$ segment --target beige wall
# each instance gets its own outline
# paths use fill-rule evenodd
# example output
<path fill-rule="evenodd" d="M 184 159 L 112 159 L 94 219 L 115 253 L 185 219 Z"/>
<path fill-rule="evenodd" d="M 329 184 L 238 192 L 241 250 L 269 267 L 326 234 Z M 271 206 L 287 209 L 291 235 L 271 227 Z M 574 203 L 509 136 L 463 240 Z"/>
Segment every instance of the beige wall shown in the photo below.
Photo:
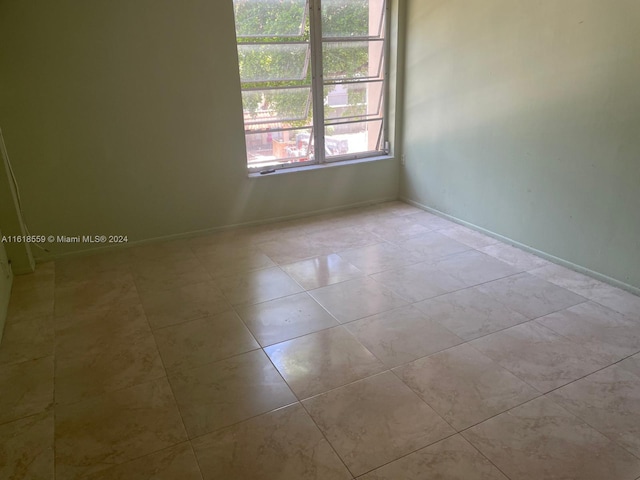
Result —
<path fill-rule="evenodd" d="M 8 0 L 0 2 L 0 123 L 21 189 L 25 217 L 31 233 L 48 235 L 123 234 L 136 241 L 321 210 L 398 197 L 398 161 L 389 160 L 248 179 L 246 172 L 239 77 L 237 70 L 232 1 L 186 0 L 46 0 L 32 1 Z M 80 246 L 59 244 L 49 247 L 55 255 Z"/>
<path fill-rule="evenodd" d="M 636 0 L 481 0 L 409 0 L 408 15 L 404 132 L 406 166 L 401 175 L 401 196 L 631 286 L 640 288 L 640 59 L 640 2 Z"/>

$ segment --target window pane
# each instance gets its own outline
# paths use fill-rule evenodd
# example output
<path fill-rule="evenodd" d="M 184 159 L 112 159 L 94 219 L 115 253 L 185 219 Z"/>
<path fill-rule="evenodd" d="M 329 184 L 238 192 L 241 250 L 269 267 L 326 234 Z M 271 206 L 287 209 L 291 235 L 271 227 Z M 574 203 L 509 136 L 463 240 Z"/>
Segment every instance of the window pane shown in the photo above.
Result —
<path fill-rule="evenodd" d="M 237 37 L 284 37 L 299 36 L 303 34 L 306 20 L 306 0 L 234 0 L 236 31 Z"/>
<path fill-rule="evenodd" d="M 294 130 L 276 131 L 245 132 L 248 159 L 247 160 L 249 168 L 266 168 L 279 165 L 306 162 L 313 159 L 313 137 L 311 128 Z"/>
<path fill-rule="evenodd" d="M 381 151 L 382 119 L 371 121 L 331 125 L 325 126 L 325 152 L 327 160 L 333 157 L 370 152 Z"/>
<path fill-rule="evenodd" d="M 241 81 L 245 83 L 249 82 L 272 81 L 304 80 L 307 76 L 309 44 L 272 44 L 252 45 L 238 44 L 238 53 Z"/>
<path fill-rule="evenodd" d="M 384 41 L 357 41 L 355 42 L 327 42 L 323 43 L 323 71 L 325 80 L 355 79 L 380 78 L 383 54 Z"/>
<path fill-rule="evenodd" d="M 381 35 L 384 15 L 384 0 L 322 0 L 322 31 L 323 37 L 378 37 Z"/>
<path fill-rule="evenodd" d="M 306 125 L 311 123 L 311 91 L 310 87 L 270 89 L 242 91 L 242 95 L 245 125 L 288 122 L 287 127 L 291 126 L 290 122 L 301 122 Z"/>
<path fill-rule="evenodd" d="M 325 85 L 324 90 L 325 120 L 328 121 L 335 119 L 357 118 L 375 116 L 381 115 L 381 108 L 383 88 L 384 85 L 382 81 L 364 82 L 352 84 L 341 84 Z"/>

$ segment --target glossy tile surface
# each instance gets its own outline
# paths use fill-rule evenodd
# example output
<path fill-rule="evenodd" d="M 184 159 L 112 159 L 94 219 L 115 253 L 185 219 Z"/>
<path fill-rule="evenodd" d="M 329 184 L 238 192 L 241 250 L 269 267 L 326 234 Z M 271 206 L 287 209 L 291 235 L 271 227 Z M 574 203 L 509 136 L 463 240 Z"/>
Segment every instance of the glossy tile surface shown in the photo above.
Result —
<path fill-rule="evenodd" d="M 439 323 L 464 340 L 470 340 L 528 321 L 527 317 L 510 309 L 495 299 L 482 293 L 476 288 L 469 288 L 443 295 L 414 304 L 414 307 L 418 309 L 431 319 Z"/>
<path fill-rule="evenodd" d="M 372 316 L 347 324 L 347 328 L 354 334 L 356 338 L 389 368 L 399 365 L 453 346 L 462 343 L 461 339 L 448 330 L 432 320 L 413 306 L 409 306 Z"/>
<path fill-rule="evenodd" d="M 330 254 L 282 266 L 282 269 L 287 273 L 305 289 L 310 290 L 356 278 L 363 276 L 364 273 L 347 261 L 338 255 L 334 254 Z"/>
<path fill-rule="evenodd" d="M 129 480 L 133 479 L 156 480 L 203 480 L 198 463 L 190 443 L 185 442 L 120 465 L 115 466 L 86 477 L 89 480 Z"/>
<path fill-rule="evenodd" d="M 140 296 L 148 321 L 153 329 L 159 328 L 213 315 L 227 310 L 231 310 L 231 306 L 221 291 L 214 282 L 208 281 L 183 286 L 168 290 L 142 292 Z"/>
<path fill-rule="evenodd" d="M 318 479 L 335 480 L 349 480 L 351 476 L 309 416 L 300 405 L 296 404 L 254 418 L 225 429 L 197 438 L 193 443 L 205 480 L 224 479 L 251 480 L 314 480 Z"/>
<path fill-rule="evenodd" d="M 463 436 L 512 480 L 537 480 L 549 478 L 557 478 L 577 480 L 600 480 L 604 479 L 635 480 L 640 474 L 640 460 L 627 452 L 591 427 L 548 399 L 543 397 L 516 408 L 491 419 L 464 432 Z"/>
<path fill-rule="evenodd" d="M 0 424 L 42 412 L 49 409 L 53 403 L 54 381 L 54 361 L 53 356 L 38 359 L 7 366 L 0 366 Z"/>
<path fill-rule="evenodd" d="M 378 373 L 385 369 L 383 364 L 363 346 L 343 327 L 336 327 L 265 348 L 266 353 L 297 396 L 301 399 L 306 398 Z"/>
<path fill-rule="evenodd" d="M 338 322 L 307 293 L 301 293 L 249 306 L 238 307 L 237 311 L 242 319 L 262 346 L 270 345 L 303 335 L 338 325 Z"/>
<path fill-rule="evenodd" d="M 479 291 L 494 298 L 511 309 L 529 318 L 536 318 L 586 301 L 586 299 L 569 291 L 526 273 L 522 273 L 484 284 L 478 287 Z"/>
<path fill-rule="evenodd" d="M 174 394 L 189 436 L 193 438 L 215 430 L 286 405 L 295 402 L 296 398 L 278 372 L 261 350 L 257 350 L 175 374 L 169 377 Z"/>
<path fill-rule="evenodd" d="M 258 303 L 302 292 L 304 290 L 297 283 L 282 270 L 277 267 L 270 268 L 222 278 L 216 280 L 216 284 L 218 285 L 229 302 L 234 306 L 238 305 Z"/>
<path fill-rule="evenodd" d="M 593 302 L 586 302 L 535 320 L 539 323 L 566 337 L 590 350 L 603 355 L 609 355 L 621 359 L 640 351 L 640 322 L 635 321 L 616 312 Z"/>
<path fill-rule="evenodd" d="M 312 398 L 303 402 L 303 404 L 352 473 L 357 476 L 376 468 L 394 459 L 435 442 L 454 433 L 453 429 L 412 391 L 390 372 L 386 372 Z"/>
<path fill-rule="evenodd" d="M 154 338 L 141 306 L 115 307 L 105 318 L 88 321 L 59 330 L 56 335 L 56 403 L 65 404 L 163 377 L 166 375 Z"/>
<path fill-rule="evenodd" d="M 464 288 L 466 286 L 461 281 L 443 272 L 430 262 L 425 262 L 386 271 L 372 276 L 373 279 L 385 286 L 404 299 L 409 302 L 416 302 L 454 291 Z"/>
<path fill-rule="evenodd" d="M 7 365 L 40 358 L 53 355 L 55 343 L 54 338 L 54 323 L 52 314 L 44 317 L 38 316 L 32 319 L 25 319 L 16 323 L 9 323 L 5 325 L 0 348 L 0 365 Z"/>
<path fill-rule="evenodd" d="M 99 397 L 57 408 L 55 421 L 56 425 L 55 440 L 56 464 L 56 475 L 60 478 L 75 479 L 169 447 L 186 440 L 186 433 L 171 390 L 166 379 L 161 379 L 118 391 Z"/>
<path fill-rule="evenodd" d="M 45 412 L 0 425 L 0 478 L 15 480 L 49 480 L 54 478 L 54 412 Z"/>
<path fill-rule="evenodd" d="M 458 480 L 508 480 L 502 473 L 460 435 L 455 435 L 430 446 L 419 450 L 407 456 L 395 461 L 359 478 L 363 480 L 414 480 L 435 479 Z"/>
<path fill-rule="evenodd" d="M 0 346 L 0 478 L 32 480 L 117 479 L 212 479 L 325 480 L 371 479 L 588 480 L 640 480 L 638 443 L 640 362 L 640 298 L 618 288 L 545 261 L 426 211 L 395 201 L 273 223 L 220 231 L 187 239 L 132 246 L 38 264 L 34 273 L 14 277 L 8 317 Z"/>
<path fill-rule="evenodd" d="M 472 341 L 470 344 L 527 383 L 543 393 L 562 386 L 598 370 L 614 362 L 615 357 L 599 355 L 535 322 L 528 322 Z"/>
<path fill-rule="evenodd" d="M 581 419 L 636 456 L 640 458 L 640 378 L 618 365 L 614 365 L 575 382 L 550 393 L 548 397 Z"/>
<path fill-rule="evenodd" d="M 386 242 L 380 243 L 360 248 L 354 248 L 339 253 L 340 257 L 354 265 L 366 274 L 371 274 L 403 266 L 412 264 L 421 259 L 421 257 L 405 248 L 400 247 Z"/>
<path fill-rule="evenodd" d="M 458 430 L 462 430 L 534 398 L 540 395 L 535 389 L 528 385 L 487 357 L 468 345 L 460 345 L 405 365 L 394 370 L 397 375 L 450 424 Z"/>
<path fill-rule="evenodd" d="M 311 296 L 340 322 L 345 323 L 406 305 L 409 303 L 381 284 L 370 278 L 356 279 L 310 291 Z"/>
<path fill-rule="evenodd" d="M 513 246 L 502 243 L 496 243 L 479 249 L 479 250 L 504 262 L 511 265 L 521 271 L 529 270 L 549 265 L 548 261 Z"/>
<path fill-rule="evenodd" d="M 435 266 L 444 273 L 458 280 L 467 287 L 473 286 L 509 276 L 519 272 L 518 270 L 507 264 L 490 256 L 477 251 L 467 251 L 440 259 L 434 262 Z"/>
<path fill-rule="evenodd" d="M 227 358 L 259 348 L 258 344 L 236 313 L 231 311 L 214 315 L 155 330 L 154 335 L 164 366 L 170 373 L 182 371 Z"/>
<path fill-rule="evenodd" d="M 404 241 L 400 243 L 401 246 L 419 256 L 421 259 L 433 261 L 446 256 L 466 251 L 472 249 L 467 245 L 462 244 L 447 236 L 433 231 Z"/>

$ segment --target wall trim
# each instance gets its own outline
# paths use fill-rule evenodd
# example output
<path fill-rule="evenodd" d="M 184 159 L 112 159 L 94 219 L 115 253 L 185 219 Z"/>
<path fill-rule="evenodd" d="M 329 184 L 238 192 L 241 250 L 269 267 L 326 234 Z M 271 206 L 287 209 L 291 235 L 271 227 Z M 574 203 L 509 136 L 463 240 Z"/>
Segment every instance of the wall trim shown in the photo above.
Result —
<path fill-rule="evenodd" d="M 84 249 L 71 252 L 57 253 L 45 253 L 35 259 L 37 263 L 41 263 L 66 258 L 89 255 L 127 249 L 131 247 L 140 246 L 161 242 L 193 238 L 204 235 L 216 233 L 247 227 L 263 225 L 314 216 L 328 213 L 344 211 L 355 208 L 376 205 L 382 203 L 399 200 L 397 196 L 392 197 L 387 197 L 348 204 L 340 206 L 314 210 L 302 213 L 273 217 L 267 219 L 244 222 L 182 233 L 168 235 L 135 241 L 122 244 L 116 244 L 100 247 Z M 15 274 L 23 273 L 14 271 Z"/>
<path fill-rule="evenodd" d="M 419 203 L 410 199 L 400 196 L 399 200 L 426 211 L 479 232 L 526 251 L 535 255 L 572 270 L 596 279 L 634 294 L 640 296 L 640 289 L 634 286 L 592 270 L 580 265 L 576 264 L 507 237 L 440 211 L 434 208 Z"/>

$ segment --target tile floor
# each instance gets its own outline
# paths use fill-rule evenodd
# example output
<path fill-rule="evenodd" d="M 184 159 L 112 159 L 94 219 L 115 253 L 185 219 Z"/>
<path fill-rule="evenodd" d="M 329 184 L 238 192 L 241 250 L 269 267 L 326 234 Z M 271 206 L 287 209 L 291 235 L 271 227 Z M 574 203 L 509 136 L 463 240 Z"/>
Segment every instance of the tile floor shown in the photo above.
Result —
<path fill-rule="evenodd" d="M 378 480 L 452 479 L 457 480 L 637 480 L 640 470 L 640 298 L 400 202 L 394 202 L 342 212 L 39 265 L 34 275 L 16 277 L 0 352 L 0 479 L 87 479 Z"/>

